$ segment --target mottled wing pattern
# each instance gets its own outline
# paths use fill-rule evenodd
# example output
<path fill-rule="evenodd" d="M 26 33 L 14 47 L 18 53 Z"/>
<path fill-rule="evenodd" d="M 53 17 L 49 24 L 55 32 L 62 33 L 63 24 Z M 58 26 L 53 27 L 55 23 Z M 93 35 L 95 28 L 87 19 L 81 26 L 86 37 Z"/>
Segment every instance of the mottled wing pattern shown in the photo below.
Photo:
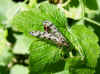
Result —
<path fill-rule="evenodd" d="M 52 23 L 47 20 L 43 22 L 45 32 L 35 31 L 30 32 L 31 35 L 34 36 L 41 38 L 43 38 L 54 41 L 55 42 L 60 45 L 63 45 L 68 46 L 66 42 L 65 43 L 65 38 L 63 36 Z"/>
<path fill-rule="evenodd" d="M 59 38 L 60 41 L 64 42 L 65 40 L 64 36 L 61 34 L 55 26 L 56 25 L 54 25 L 49 21 L 47 20 L 43 22 L 44 27 L 45 31 L 49 32 L 56 36 L 58 38 Z"/>
<path fill-rule="evenodd" d="M 60 41 L 59 38 L 58 38 L 54 35 L 50 34 L 52 33 L 44 32 L 37 31 L 33 31 L 29 33 L 33 36 L 35 36 L 40 38 L 44 38 L 50 40 L 51 40 L 57 43 Z"/>
<path fill-rule="evenodd" d="M 43 22 L 44 30 L 47 31 L 47 29 L 49 33 L 50 32 L 54 34 L 58 33 L 58 31 L 56 27 L 50 22 L 47 20 Z"/>

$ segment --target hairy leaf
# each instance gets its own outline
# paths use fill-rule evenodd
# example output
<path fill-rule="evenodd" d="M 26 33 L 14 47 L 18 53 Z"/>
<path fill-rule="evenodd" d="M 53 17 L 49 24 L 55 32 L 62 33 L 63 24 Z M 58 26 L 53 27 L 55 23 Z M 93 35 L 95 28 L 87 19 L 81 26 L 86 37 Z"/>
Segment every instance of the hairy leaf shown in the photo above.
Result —
<path fill-rule="evenodd" d="M 39 30 L 43 31 L 43 24 L 42 26 L 43 21 L 47 20 L 52 22 L 59 30 L 64 36 L 65 31 L 66 32 L 68 31 L 66 29 L 67 23 L 66 19 L 62 10 L 51 4 L 47 3 L 43 2 L 45 3 L 41 3 L 39 7 L 38 5 L 38 8 L 29 9 L 29 10 L 21 12 L 16 15 L 12 21 L 12 23 L 16 28 L 17 26 L 17 29 L 21 31 L 26 33 L 27 31 L 27 33 L 33 30 Z"/>
<path fill-rule="evenodd" d="M 10 73 L 11 74 L 28 74 L 29 72 L 28 68 L 22 65 L 17 65 L 19 64 L 15 65 L 11 68 Z"/>
<path fill-rule="evenodd" d="M 32 39 L 27 37 L 24 35 L 16 35 L 14 36 L 18 39 L 17 40 L 14 47 L 13 52 L 13 53 L 18 54 L 29 54 L 29 50 L 28 50 L 32 42 Z"/>
<path fill-rule="evenodd" d="M 4 66 L 0 66 L 0 74 L 9 74 L 8 68 Z"/>
<path fill-rule="evenodd" d="M 9 9 L 16 4 L 10 0 L 0 0 L 0 24 L 3 23 L 5 24 L 5 20 L 7 19 L 6 14 L 8 10 Z"/>
<path fill-rule="evenodd" d="M 10 50 L 10 47 L 8 42 L 6 41 L 7 31 L 5 29 L 5 31 L 2 29 L 0 29 L 0 65 L 4 66 L 8 64 L 12 59 L 12 55 L 10 51 L 9 53 Z"/>
<path fill-rule="evenodd" d="M 56 47 L 55 45 L 51 44 L 49 44 L 49 43 L 45 41 L 45 42 L 38 40 L 40 39 L 34 38 L 34 40 L 31 46 L 30 47 L 30 68 L 32 72 L 37 72 L 44 71 L 48 68 L 45 69 L 46 66 L 48 66 L 48 64 L 55 63 L 61 59 L 61 49 Z"/>
<path fill-rule="evenodd" d="M 98 8 L 97 4 L 97 0 L 83 0 L 87 7 L 92 10 L 97 10 Z"/>
<path fill-rule="evenodd" d="M 100 48 L 98 44 L 98 39 L 96 35 L 95 35 L 93 31 L 90 30 L 83 25 L 74 25 L 74 27 L 73 25 L 71 29 L 72 31 L 72 37 L 73 35 L 75 39 L 73 40 L 76 40 L 79 44 L 80 45 L 76 46 L 80 48 L 78 49 L 81 53 L 82 51 L 82 53 L 85 57 L 86 62 L 89 67 L 95 67 L 97 62 L 98 56 L 99 58 L 100 51 L 99 50 Z"/>
<path fill-rule="evenodd" d="M 71 57 L 73 58 L 69 58 L 66 60 L 65 69 L 65 70 L 69 70 L 70 74 L 94 74 L 95 71 L 96 70 L 90 67 L 87 67 L 85 64 L 85 62 L 81 60 L 81 57 Z"/>
<path fill-rule="evenodd" d="M 62 11 L 62 10 L 51 4 L 46 3 L 42 3 L 38 6 L 40 7 L 38 7 L 24 11 L 21 12 L 16 15 L 12 21 L 12 23 L 18 30 L 23 32 L 27 35 L 29 35 L 29 31 L 30 32 L 33 30 L 38 30 L 43 31 L 43 24 L 42 26 L 43 21 L 47 20 L 52 22 L 59 30 L 64 36 L 65 32 L 67 32 L 67 30 L 65 30 L 66 25 L 67 26 L 66 22 L 67 23 L 66 19 Z M 33 42 L 30 47 L 30 66 L 31 72 L 47 71 L 47 73 L 49 69 L 47 68 L 44 70 L 45 67 L 51 66 L 52 68 L 52 63 L 56 63 L 53 65 L 57 65 L 56 64 L 61 58 L 61 50 L 62 52 L 61 48 L 58 47 L 54 44 L 48 40 L 43 40 L 35 38 L 33 38 Z M 63 67 L 62 65 L 61 69 L 61 71 Z M 55 69 L 50 68 L 52 69 L 51 71 Z"/>

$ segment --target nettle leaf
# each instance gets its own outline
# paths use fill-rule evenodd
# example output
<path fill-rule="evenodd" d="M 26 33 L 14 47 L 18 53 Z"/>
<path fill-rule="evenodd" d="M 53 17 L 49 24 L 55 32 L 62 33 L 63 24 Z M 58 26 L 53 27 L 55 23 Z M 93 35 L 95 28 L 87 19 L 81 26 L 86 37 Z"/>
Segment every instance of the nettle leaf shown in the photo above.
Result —
<path fill-rule="evenodd" d="M 67 24 L 67 22 L 65 17 L 64 14 L 61 9 L 58 8 L 54 5 L 44 2 L 45 3 L 41 3 L 39 7 L 27 10 L 28 11 L 24 11 L 19 13 L 13 18 L 12 23 L 18 30 L 26 33 L 27 31 L 27 33 L 33 30 L 39 30 L 43 31 L 43 24 L 42 26 L 43 21 L 47 20 L 52 22 L 59 30 L 61 32 L 63 33 L 61 34 L 65 34 L 66 30 L 65 31 Z"/>
<path fill-rule="evenodd" d="M 38 7 L 30 9 L 27 10 L 19 13 L 13 18 L 12 23 L 18 30 L 25 33 L 25 35 L 29 35 L 29 31 L 30 32 L 33 30 L 37 30 L 44 31 L 43 24 L 42 26 L 43 21 L 47 20 L 52 22 L 59 30 L 61 33 L 67 37 L 65 34 L 66 34 L 67 30 L 65 29 L 67 25 L 67 22 L 65 17 L 64 14 L 61 9 L 58 8 L 54 5 L 52 5 L 44 2 L 42 3 L 38 6 Z M 53 70 L 57 71 L 59 70 L 59 71 L 63 69 L 64 67 L 63 63 L 61 69 L 58 69 L 58 67 L 56 67 L 57 69 L 58 70 L 53 69 L 53 64 L 55 67 L 57 63 L 58 63 L 61 58 L 61 54 L 62 52 L 61 48 L 57 47 L 54 43 L 48 40 L 44 40 L 35 38 L 33 36 L 33 42 L 30 47 L 30 68 L 32 73 L 34 72 L 38 73 L 36 72 L 44 71 L 48 72 L 48 70 L 52 72 L 54 72 Z M 50 69 L 47 68 L 51 67 L 50 68 Z"/>
<path fill-rule="evenodd" d="M 36 6 L 37 4 L 37 0 L 30 0 L 29 3 L 29 7 L 31 7 L 31 8 Z"/>
<path fill-rule="evenodd" d="M 67 31 L 68 33 L 67 29 L 68 23 L 67 25 L 67 20 L 64 14 L 63 9 L 58 8 L 55 6 L 51 4 L 46 3 L 42 3 L 41 2 L 40 7 L 42 13 L 45 17 L 45 19 L 51 21 L 58 29 L 64 36 Z M 67 38 L 67 37 L 66 36 L 66 38 Z"/>
<path fill-rule="evenodd" d="M 65 70 L 69 70 L 70 74 L 94 74 L 95 71 L 96 70 L 85 65 L 85 61 L 83 61 L 82 62 L 81 57 L 70 57 L 72 58 L 68 58 L 66 61 L 65 68 Z"/>
<path fill-rule="evenodd" d="M 55 45 L 50 44 L 47 42 L 46 41 L 40 41 L 39 39 L 35 38 L 31 46 L 30 46 L 30 70 L 31 70 L 31 72 L 33 73 L 33 72 L 40 72 L 40 71 L 44 71 L 45 72 L 47 68 L 49 68 L 50 67 L 52 69 L 53 68 L 54 64 L 51 67 L 47 64 L 55 63 L 61 59 L 61 52 L 62 50 L 60 48 L 58 48 Z M 49 66 L 49 67 L 46 67 L 46 66 Z M 55 68 L 55 71 L 57 67 Z M 62 63 L 62 64 L 64 64 Z M 54 69 L 53 70 L 54 70 Z"/>
<path fill-rule="evenodd" d="M 9 8 L 11 9 L 7 10 L 6 15 L 7 20 L 6 21 L 7 26 L 12 26 L 12 24 L 10 24 L 10 23 L 14 16 L 16 16 L 16 14 L 18 14 L 20 12 L 28 9 L 28 7 L 25 3 L 21 2 L 20 2 L 18 3 L 17 3 L 11 7 Z"/>
<path fill-rule="evenodd" d="M 13 49 L 13 53 L 18 54 L 29 54 L 29 50 L 28 50 L 32 42 L 33 42 L 32 38 L 29 38 L 24 35 L 15 35 L 16 39 L 17 40 Z"/>
<path fill-rule="evenodd" d="M 72 26 L 71 30 L 73 34 L 72 37 L 74 34 L 74 39 L 75 37 L 74 41 L 75 40 L 80 44 L 76 47 L 81 47 L 78 49 L 81 53 L 82 51 L 82 53 L 85 57 L 85 59 L 87 66 L 95 68 L 94 67 L 96 66 L 97 60 L 99 56 L 100 52 L 99 50 L 100 48 L 98 44 L 98 39 L 96 35 L 95 35 L 93 31 L 90 30 L 83 25 L 75 25 L 73 26 Z"/>
<path fill-rule="evenodd" d="M 17 65 L 19 64 L 15 65 L 11 68 L 10 73 L 11 74 L 28 74 L 29 72 L 28 67 L 22 66 L 24 65 Z"/>
<path fill-rule="evenodd" d="M 77 8 L 75 7 L 71 7 L 67 10 L 65 14 L 66 16 L 66 17 L 77 20 L 81 18 L 82 18 L 82 9 L 80 4 Z"/>
<path fill-rule="evenodd" d="M 6 41 L 7 31 L 6 30 L 0 29 L 0 65 L 4 66 L 8 64 L 10 61 L 11 63 L 12 57 L 13 57 L 11 52 L 10 51 L 11 47 L 10 49 L 9 43 Z"/>
<path fill-rule="evenodd" d="M 6 14 L 9 9 L 15 5 L 15 3 L 11 0 L 0 0 L 0 24 L 3 23 L 5 24 L 5 20 L 7 19 Z M 11 16 L 11 13 L 10 14 Z"/>
<path fill-rule="evenodd" d="M 95 69 L 97 71 L 94 73 L 99 74 L 100 70 L 100 56 L 99 56 L 97 65 Z"/>
<path fill-rule="evenodd" d="M 71 3 L 66 6 L 65 7 L 66 11 L 65 9 L 65 13 L 66 17 L 76 20 L 78 20 L 82 18 L 83 16 L 82 17 L 83 13 L 82 10 L 83 12 L 81 5 L 81 3 L 79 3 L 79 0 L 72 0 L 69 2 Z"/>
<path fill-rule="evenodd" d="M 0 74 L 9 74 L 9 72 L 8 68 L 4 66 L 0 66 Z"/>
<path fill-rule="evenodd" d="M 33 8 L 35 9 L 31 9 L 24 11 L 20 12 L 13 18 L 12 22 L 13 26 L 15 26 L 18 30 L 22 32 L 30 34 L 28 33 L 31 32 L 33 30 L 42 30 L 43 29 L 42 20 L 43 22 L 43 17 L 39 9 L 37 8 Z"/>
<path fill-rule="evenodd" d="M 84 2 L 89 9 L 93 10 L 97 10 L 98 9 L 97 0 L 88 0 L 84 1 Z"/>
<path fill-rule="evenodd" d="M 52 73 L 55 74 L 71 74 L 67 71 L 60 71 L 62 72 Z"/>

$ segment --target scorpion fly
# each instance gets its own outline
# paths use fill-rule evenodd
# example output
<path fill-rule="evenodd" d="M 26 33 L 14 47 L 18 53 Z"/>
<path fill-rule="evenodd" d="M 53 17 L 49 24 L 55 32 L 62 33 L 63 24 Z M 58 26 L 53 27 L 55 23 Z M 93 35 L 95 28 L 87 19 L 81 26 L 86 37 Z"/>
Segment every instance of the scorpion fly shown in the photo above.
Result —
<path fill-rule="evenodd" d="M 29 33 L 33 36 L 35 36 L 41 38 L 43 38 L 54 41 L 55 42 L 57 42 L 55 43 L 59 45 L 59 46 L 63 45 L 68 47 L 68 43 L 67 45 L 65 37 L 58 31 L 59 30 L 55 27 L 56 26 L 49 21 L 47 20 L 43 22 L 43 24 L 45 32 L 37 31 L 33 31 Z"/>

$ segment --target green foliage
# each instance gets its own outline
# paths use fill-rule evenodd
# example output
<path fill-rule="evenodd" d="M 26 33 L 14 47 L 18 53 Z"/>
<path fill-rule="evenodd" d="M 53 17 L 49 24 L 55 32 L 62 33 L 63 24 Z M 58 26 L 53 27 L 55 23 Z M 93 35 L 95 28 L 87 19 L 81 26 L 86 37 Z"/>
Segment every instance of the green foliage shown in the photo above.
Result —
<path fill-rule="evenodd" d="M 68 70 L 69 68 L 70 73 L 73 74 L 94 74 L 95 70 L 94 69 L 89 67 L 85 65 L 85 61 L 82 61 L 80 57 L 71 57 L 73 58 L 68 58 L 65 65 L 65 70 Z"/>
<path fill-rule="evenodd" d="M 13 53 L 20 54 L 29 54 L 28 48 L 29 50 L 30 44 L 31 44 L 33 40 L 30 38 L 30 39 L 27 37 L 23 35 L 15 35 L 17 40 L 17 41 L 13 49 Z"/>
<path fill-rule="evenodd" d="M 7 0 L 0 0 L 0 24 L 3 23 L 7 22 L 4 20 L 7 20 L 7 17 L 6 16 L 9 9 L 12 9 L 10 8 L 16 4 L 10 0 L 9 1 Z"/>
<path fill-rule="evenodd" d="M 28 74 L 29 73 L 28 68 L 22 65 L 17 65 L 13 66 L 10 72 L 10 74 Z"/>
<path fill-rule="evenodd" d="M 8 68 L 4 66 L 0 66 L 0 74 L 9 74 L 8 69 Z"/>
<path fill-rule="evenodd" d="M 49 3 L 42 3 L 44 4 L 40 4 L 39 8 L 33 8 L 26 11 L 24 11 L 16 15 L 16 18 L 15 16 L 12 22 L 12 24 L 14 24 L 17 28 L 18 29 L 22 32 L 31 32 L 33 30 L 43 30 L 43 27 L 42 22 L 46 20 L 48 20 L 55 24 L 58 28 L 60 32 L 61 31 L 63 33 L 65 33 L 66 21 L 66 19 L 62 11 L 61 10 L 56 8 L 56 6 L 48 4 Z"/>
<path fill-rule="evenodd" d="M 49 3 L 48 1 L 40 2 L 43 0 L 33 0 L 29 0 L 29 4 L 26 0 L 23 1 L 25 2 L 14 3 L 13 1 L 9 0 L 1 0 L 0 3 L 0 74 L 95 74 L 93 73 L 99 74 L 100 68 L 98 65 L 100 64 L 100 55 L 99 57 L 100 51 L 100 45 L 99 47 L 100 41 L 99 42 L 100 36 L 99 31 L 100 21 L 100 5 L 99 0 L 64 0 L 65 3 L 57 4 Z M 68 47 L 64 46 L 60 46 L 60 45 L 50 40 L 43 38 L 42 38 L 31 36 L 29 32 L 36 31 L 38 31 L 45 32 L 44 28 L 43 23 L 46 19 L 47 20 L 53 23 L 53 24 L 58 30 L 65 38 L 68 45 Z"/>
<path fill-rule="evenodd" d="M 22 12 L 17 15 L 16 16 L 14 19 L 14 21 L 12 21 L 12 25 L 13 24 L 21 31 L 26 33 L 26 32 L 28 33 L 32 31 L 33 30 L 41 30 L 42 32 L 43 27 L 42 22 L 46 20 L 52 21 L 59 30 L 60 31 L 64 34 L 66 32 L 65 30 L 66 24 L 67 26 L 66 21 L 66 19 L 64 15 L 60 9 L 56 8 L 56 6 L 48 4 L 49 3 L 47 3 L 40 4 L 39 8 L 35 9 L 37 8 L 33 8 L 33 9 Z M 30 63 L 32 66 L 32 68 L 29 68 L 33 70 L 34 68 L 34 72 L 38 72 L 44 69 L 45 65 L 58 61 L 59 61 L 60 58 L 61 60 L 61 49 L 57 48 L 54 44 L 51 44 L 51 42 L 45 42 L 38 40 L 37 41 L 34 37 L 34 40 L 31 46 L 30 47 Z M 44 58 L 43 56 L 44 54 Z M 38 13 L 35 13 L 36 12 Z M 33 16 L 35 17 L 32 17 Z M 25 21 L 26 20 L 28 21 Z M 39 59 L 36 59 L 37 58 Z M 44 60 L 41 60 L 42 59 Z"/>
<path fill-rule="evenodd" d="M 94 10 L 98 9 L 97 4 L 97 0 L 88 0 L 84 0 L 84 3 L 86 1 L 86 5 L 89 9 L 93 9 Z"/>
<path fill-rule="evenodd" d="M 84 55 L 86 58 L 87 65 L 91 67 L 95 67 L 97 62 L 96 59 L 98 59 L 100 50 L 99 51 L 100 48 L 98 44 L 97 45 L 98 41 L 98 40 L 97 36 L 93 33 L 94 32 L 90 30 L 83 25 L 76 25 L 72 26 L 71 30 L 72 28 L 72 33 L 74 34 L 76 39 L 78 40 L 81 47 Z"/>
<path fill-rule="evenodd" d="M 34 8 L 35 9 L 30 9 L 26 11 L 21 12 L 16 15 L 16 18 L 15 16 L 12 22 L 13 25 L 16 26 L 17 29 L 22 32 L 28 32 L 28 33 L 34 29 L 38 29 L 36 30 L 42 29 L 42 26 L 39 24 L 43 24 L 39 22 L 42 22 L 42 19 L 36 20 L 39 18 L 42 18 L 42 15 L 41 15 L 39 10 Z M 36 13 L 33 12 L 38 12 Z M 37 19 L 35 19 L 36 17 Z M 33 17 L 34 17 L 34 18 L 33 19 Z M 20 19 L 19 20 L 19 18 L 20 18 Z M 38 25 L 39 25 L 39 26 L 38 27 Z"/>
<path fill-rule="evenodd" d="M 12 54 L 8 51 L 10 50 L 9 43 L 7 43 L 6 39 L 7 33 L 8 32 L 3 30 L 3 29 L 0 29 L 0 66 L 4 66 L 8 64 L 12 59 Z"/>
<path fill-rule="evenodd" d="M 51 44 L 47 43 L 49 42 L 44 42 L 37 39 L 34 39 L 34 40 L 31 46 L 30 47 L 30 53 L 31 51 L 30 56 L 30 67 L 31 71 L 37 72 L 44 71 L 42 70 L 46 68 L 44 67 L 50 64 L 52 65 L 51 68 L 53 65 L 50 63 L 54 63 L 60 60 L 61 58 L 61 54 L 60 56 L 61 52 L 61 49 L 56 47 L 55 45 Z M 48 68 L 47 66 L 46 70 Z"/>

